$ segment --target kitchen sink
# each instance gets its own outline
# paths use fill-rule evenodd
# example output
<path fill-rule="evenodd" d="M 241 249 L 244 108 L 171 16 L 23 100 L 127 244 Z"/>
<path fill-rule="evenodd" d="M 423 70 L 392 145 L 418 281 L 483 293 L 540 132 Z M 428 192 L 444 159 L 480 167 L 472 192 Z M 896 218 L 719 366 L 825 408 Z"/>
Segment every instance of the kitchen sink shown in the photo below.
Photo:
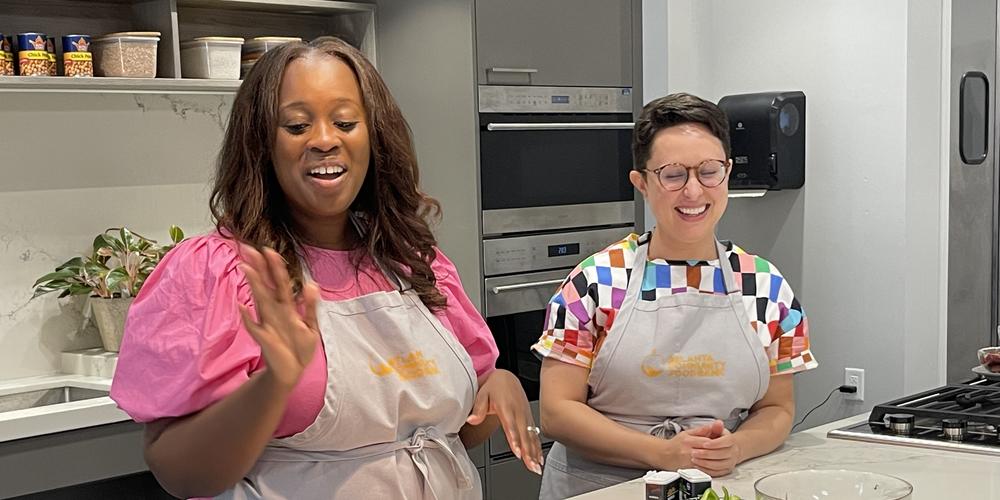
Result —
<path fill-rule="evenodd" d="M 0 395 L 0 412 L 14 411 L 72 402 L 108 396 L 109 391 L 68 385 L 63 385 L 58 387 L 37 390 L 33 389 L 4 395 Z"/>
<path fill-rule="evenodd" d="M 109 395 L 111 378 L 67 374 L 32 377 L 0 381 L 0 443 L 12 440 L 130 420 L 129 416 L 119 409 Z"/>

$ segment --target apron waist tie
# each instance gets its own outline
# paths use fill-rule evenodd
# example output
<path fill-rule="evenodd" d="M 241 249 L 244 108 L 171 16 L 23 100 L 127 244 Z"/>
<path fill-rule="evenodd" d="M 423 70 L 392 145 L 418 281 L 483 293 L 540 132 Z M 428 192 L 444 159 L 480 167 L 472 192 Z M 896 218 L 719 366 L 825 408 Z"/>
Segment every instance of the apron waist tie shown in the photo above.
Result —
<path fill-rule="evenodd" d="M 716 419 L 709 417 L 672 417 L 652 426 L 647 432 L 653 436 L 665 439 L 669 439 L 683 431 L 694 428 L 710 424 Z M 729 417 L 722 420 L 726 429 L 733 431 L 747 418 L 749 411 L 744 409 L 734 409 Z"/>
<path fill-rule="evenodd" d="M 414 462 L 424 476 L 426 483 L 427 479 L 426 463 L 423 454 L 424 447 L 436 448 L 445 454 L 450 464 L 459 489 L 471 489 L 474 485 L 472 479 L 463 467 L 459 458 L 452 450 L 447 441 L 447 437 L 434 427 L 423 427 L 414 432 L 409 441 L 409 445 L 405 447 L 410 454 Z"/>
<path fill-rule="evenodd" d="M 300 450 L 275 446 L 267 446 L 259 461 L 268 462 L 331 462 L 359 460 L 392 453 L 401 450 L 406 450 L 423 477 L 426 485 L 430 488 L 429 473 L 424 455 L 424 449 L 440 450 L 449 461 L 458 489 L 471 489 L 475 482 L 462 466 L 462 462 L 452 450 L 448 442 L 449 438 L 456 438 L 457 434 L 445 434 L 434 427 L 421 427 L 414 431 L 410 438 L 394 442 L 380 443 L 343 451 L 320 451 Z"/>
<path fill-rule="evenodd" d="M 647 432 L 656 437 L 667 439 L 672 438 L 684 430 L 695 428 L 712 423 L 715 419 L 704 417 L 676 417 L 672 418 L 666 418 L 664 421 L 653 426 Z"/>

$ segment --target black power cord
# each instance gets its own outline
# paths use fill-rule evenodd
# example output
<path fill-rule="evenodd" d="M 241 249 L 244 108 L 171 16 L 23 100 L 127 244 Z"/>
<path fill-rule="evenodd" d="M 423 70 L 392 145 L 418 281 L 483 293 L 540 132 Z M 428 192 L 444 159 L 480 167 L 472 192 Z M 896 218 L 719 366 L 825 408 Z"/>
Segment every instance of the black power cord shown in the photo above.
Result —
<path fill-rule="evenodd" d="M 827 397 L 820 403 L 808 411 L 803 418 L 793 425 L 792 430 L 793 430 L 804 422 L 812 412 L 827 403 L 834 393 L 837 392 L 852 394 L 857 392 L 857 387 L 850 385 L 841 385 L 831 391 Z"/>

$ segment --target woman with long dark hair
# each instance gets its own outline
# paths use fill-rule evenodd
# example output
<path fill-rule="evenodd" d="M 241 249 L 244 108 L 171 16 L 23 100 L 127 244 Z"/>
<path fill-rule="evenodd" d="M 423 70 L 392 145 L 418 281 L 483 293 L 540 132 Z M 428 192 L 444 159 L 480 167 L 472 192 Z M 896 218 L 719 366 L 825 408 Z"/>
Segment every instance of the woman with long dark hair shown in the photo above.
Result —
<path fill-rule="evenodd" d="M 145 454 L 151 470 L 168 491 L 181 497 L 268 498 L 408 498 L 475 499 L 481 496 L 479 477 L 464 448 L 482 443 L 502 422 L 510 446 L 530 470 L 540 472 L 541 448 L 525 395 L 513 374 L 493 368 L 498 352 L 488 328 L 463 291 L 454 266 L 437 248 L 427 219 L 440 215 L 438 203 L 419 190 L 418 171 L 409 128 L 379 74 L 358 50 L 336 38 L 320 38 L 309 44 L 289 43 L 267 53 L 252 68 L 236 96 L 220 157 L 210 203 L 217 231 L 181 242 L 158 266 L 131 307 L 111 397 L 136 420 L 147 423 Z"/>

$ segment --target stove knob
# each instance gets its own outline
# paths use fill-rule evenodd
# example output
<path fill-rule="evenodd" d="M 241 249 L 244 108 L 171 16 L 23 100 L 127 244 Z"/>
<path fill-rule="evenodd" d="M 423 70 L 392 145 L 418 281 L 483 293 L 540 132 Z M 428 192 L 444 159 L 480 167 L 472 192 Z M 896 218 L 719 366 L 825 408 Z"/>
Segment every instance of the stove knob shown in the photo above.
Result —
<path fill-rule="evenodd" d="M 888 422 L 890 431 L 895 434 L 900 435 L 910 435 L 913 429 L 915 417 L 911 414 L 901 413 L 891 414 L 887 415 Z"/>
<path fill-rule="evenodd" d="M 944 434 L 947 439 L 955 441 L 960 441 L 964 440 L 966 436 L 967 424 L 964 420 L 954 418 L 942 419 L 942 429 Z"/>

